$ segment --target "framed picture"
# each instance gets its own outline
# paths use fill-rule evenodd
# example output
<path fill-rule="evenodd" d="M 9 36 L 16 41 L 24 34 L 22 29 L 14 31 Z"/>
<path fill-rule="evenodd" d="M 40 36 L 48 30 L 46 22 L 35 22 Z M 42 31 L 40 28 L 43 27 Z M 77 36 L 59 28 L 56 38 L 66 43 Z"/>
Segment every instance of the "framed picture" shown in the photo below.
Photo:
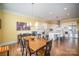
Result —
<path fill-rule="evenodd" d="M 1 28 L 1 18 L 0 20 L 0 30 Z"/>
<path fill-rule="evenodd" d="M 27 26 L 27 23 L 21 22 L 17 22 L 17 26 L 16 24 L 17 28 L 17 30 L 21 31 L 22 30 L 30 30 L 30 26 Z"/>

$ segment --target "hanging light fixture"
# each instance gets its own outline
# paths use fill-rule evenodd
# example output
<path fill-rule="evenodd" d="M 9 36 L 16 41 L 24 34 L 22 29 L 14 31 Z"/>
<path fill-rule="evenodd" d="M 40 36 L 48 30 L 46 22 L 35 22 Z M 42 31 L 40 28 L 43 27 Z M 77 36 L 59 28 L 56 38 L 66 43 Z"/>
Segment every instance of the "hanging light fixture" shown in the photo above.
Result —
<path fill-rule="evenodd" d="M 33 16 L 33 11 L 34 13 L 33 7 L 34 9 L 34 3 L 32 3 L 32 18 Z"/>
<path fill-rule="evenodd" d="M 59 17 L 57 16 L 55 17 L 59 20 L 57 20 L 57 24 L 59 28 L 60 26 L 60 19 L 58 19 Z"/>
<path fill-rule="evenodd" d="M 57 21 L 58 27 L 60 27 L 60 20 Z"/>

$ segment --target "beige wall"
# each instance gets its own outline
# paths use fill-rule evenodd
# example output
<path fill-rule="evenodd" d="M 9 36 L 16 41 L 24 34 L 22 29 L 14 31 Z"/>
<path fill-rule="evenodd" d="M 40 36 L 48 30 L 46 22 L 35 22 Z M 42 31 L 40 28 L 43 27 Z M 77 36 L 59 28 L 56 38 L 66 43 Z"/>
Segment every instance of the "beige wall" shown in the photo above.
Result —
<path fill-rule="evenodd" d="M 20 16 L 20 15 L 16 15 L 16 14 L 10 12 L 3 12 L 2 14 L 3 14 L 3 18 L 2 18 L 2 29 L 1 29 L 2 31 L 0 31 L 0 35 L 1 37 L 0 37 L 0 42 L 9 42 L 9 41 L 16 41 L 17 40 L 17 34 L 20 33 L 16 30 L 16 23 L 18 21 L 18 22 L 26 22 L 27 23 L 27 22 L 30 23 L 31 22 L 32 23 L 32 27 L 34 27 L 36 22 L 38 22 L 40 26 L 40 24 L 47 23 L 43 21 L 40 21 L 40 19 L 37 18 L 33 18 L 31 16 Z M 32 28 L 32 30 L 30 30 L 28 32 L 35 30 L 35 28 Z M 1 33 L 1 32 L 3 32 Z M 2 35 L 2 36 L 1 35 Z"/>
<path fill-rule="evenodd" d="M 0 43 L 2 40 L 2 29 L 0 29 Z M 0 18 L 2 22 L 2 12 L 0 10 Z"/>

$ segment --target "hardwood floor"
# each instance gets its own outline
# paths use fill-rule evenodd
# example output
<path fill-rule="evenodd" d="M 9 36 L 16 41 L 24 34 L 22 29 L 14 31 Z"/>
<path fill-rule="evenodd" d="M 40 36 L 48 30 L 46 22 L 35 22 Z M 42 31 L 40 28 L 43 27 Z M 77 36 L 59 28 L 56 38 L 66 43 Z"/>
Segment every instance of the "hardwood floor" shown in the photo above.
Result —
<path fill-rule="evenodd" d="M 57 41 L 54 42 L 54 46 L 52 48 L 51 53 L 50 51 L 51 55 L 52 56 L 71 56 L 78 55 L 77 52 L 77 48 L 75 44 L 73 47 L 73 42 L 71 45 L 70 42 L 67 40 L 62 41 L 64 42 L 57 43 Z"/>
<path fill-rule="evenodd" d="M 54 42 L 53 40 L 52 48 L 50 54 L 52 56 L 79 56 L 79 46 L 76 40 L 78 39 L 65 39 L 61 41 L 55 40 Z M 16 44 L 10 47 L 10 56 L 22 56 L 21 51 L 21 49 L 19 45 L 17 44 Z M 25 53 L 25 52 L 24 51 L 24 53 Z M 24 56 L 25 56 L 25 55 L 24 54 Z"/>

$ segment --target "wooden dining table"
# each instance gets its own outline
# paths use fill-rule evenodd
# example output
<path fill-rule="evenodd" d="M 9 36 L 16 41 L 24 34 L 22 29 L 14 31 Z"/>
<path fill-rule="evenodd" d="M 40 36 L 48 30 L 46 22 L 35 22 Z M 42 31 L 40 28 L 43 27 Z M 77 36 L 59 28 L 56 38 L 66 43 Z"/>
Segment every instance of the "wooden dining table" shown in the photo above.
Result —
<path fill-rule="evenodd" d="M 38 39 L 38 38 L 34 37 L 34 39 L 33 39 L 33 36 L 32 39 L 27 39 L 28 37 L 25 37 L 25 40 L 29 40 L 29 46 L 35 52 L 39 51 L 40 49 L 43 48 L 44 46 L 46 46 L 46 43 L 49 42 L 46 40 L 42 38 Z M 29 36 L 30 37 L 30 36 Z"/>

